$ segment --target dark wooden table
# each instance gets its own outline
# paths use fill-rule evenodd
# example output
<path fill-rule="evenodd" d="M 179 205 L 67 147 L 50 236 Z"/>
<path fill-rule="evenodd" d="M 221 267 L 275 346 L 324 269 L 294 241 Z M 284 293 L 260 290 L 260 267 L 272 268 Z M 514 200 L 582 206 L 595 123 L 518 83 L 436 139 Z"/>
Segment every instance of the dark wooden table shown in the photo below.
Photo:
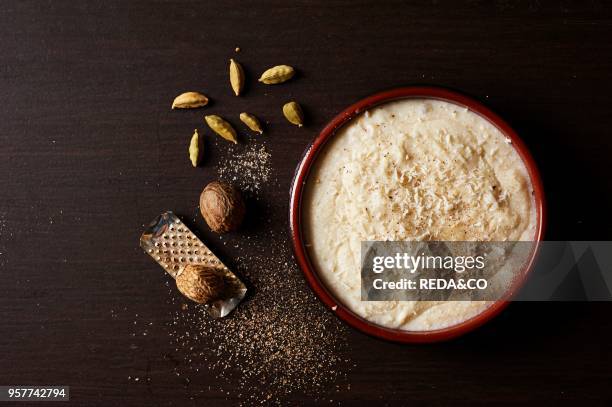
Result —
<path fill-rule="evenodd" d="M 168 278 L 137 245 L 143 225 L 168 208 L 192 220 L 193 229 L 229 263 L 238 254 L 212 234 L 196 212 L 200 188 L 217 177 L 216 166 L 231 153 L 222 140 L 211 140 L 204 168 L 193 170 L 186 160 L 186 145 L 194 127 L 202 128 L 202 111 L 172 112 L 169 104 L 179 91 L 196 88 L 215 98 L 210 110 L 228 117 L 249 109 L 267 119 L 269 131 L 259 140 L 272 154 L 272 177 L 257 194 L 269 221 L 228 239 L 239 242 L 250 233 L 263 237 L 269 228 L 279 237 L 287 230 L 288 192 L 293 172 L 305 147 L 334 114 L 365 95 L 398 85 L 431 84 L 452 87 L 479 98 L 510 121 L 531 149 L 543 174 L 549 205 L 548 240 L 608 240 L 612 231 L 610 173 L 612 113 L 612 5 L 602 1 L 505 1 L 485 2 L 317 2 L 274 1 L 256 4 L 238 1 L 6 2 L 0 5 L 0 221 L 0 385 L 69 384 L 74 405 L 234 405 L 242 400 L 219 391 L 226 383 L 192 397 L 216 379 L 215 372 L 202 369 L 189 387 L 172 373 L 182 358 L 168 338 L 169 323 L 180 304 L 169 300 Z M 383 342 L 348 329 L 344 354 L 354 365 L 342 380 L 345 391 L 322 390 L 318 402 L 352 405 L 375 402 L 397 405 L 428 404 L 577 403 L 609 405 L 611 401 L 612 305 L 605 303 L 516 303 L 483 328 L 455 341 L 427 346 L 404 346 Z M 275 89 L 258 86 L 253 79 L 265 68 L 282 62 L 300 68 L 297 80 Z M 232 97 L 227 82 L 227 60 L 234 56 L 244 63 L 251 84 L 243 98 Z M 301 131 L 285 123 L 278 108 L 290 97 L 303 102 L 309 123 Z M 150 324 L 146 338 L 134 338 L 134 323 Z M 297 394 L 283 400 L 289 404 L 309 404 L 309 397 Z M 263 240 L 251 250 L 266 250 Z"/>

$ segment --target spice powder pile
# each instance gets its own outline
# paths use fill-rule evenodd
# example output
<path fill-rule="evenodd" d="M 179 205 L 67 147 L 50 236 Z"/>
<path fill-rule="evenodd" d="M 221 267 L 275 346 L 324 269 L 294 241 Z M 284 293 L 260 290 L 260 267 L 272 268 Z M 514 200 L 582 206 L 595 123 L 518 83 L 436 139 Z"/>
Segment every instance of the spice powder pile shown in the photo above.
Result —
<path fill-rule="evenodd" d="M 175 372 L 187 381 L 202 369 L 209 369 L 218 380 L 218 390 L 228 395 L 239 399 L 246 405 L 261 403 L 272 403 L 281 404 L 293 394 L 320 397 L 330 402 L 334 392 L 347 390 L 347 375 L 352 363 L 346 357 L 346 329 L 330 312 L 325 310 L 307 287 L 301 274 L 291 259 L 290 251 L 286 244 L 266 246 L 266 254 L 237 258 L 237 270 L 254 288 L 254 294 L 248 297 L 229 317 L 215 320 L 210 318 L 199 305 L 185 304 L 175 313 L 171 335 L 178 354 L 184 355 L 184 365 Z M 270 236 L 272 241 L 287 242 L 287 237 Z"/>
<path fill-rule="evenodd" d="M 218 168 L 218 174 L 219 178 L 237 186 L 243 191 L 247 191 L 251 193 L 257 193 L 262 185 L 267 183 L 271 174 L 271 155 L 263 145 L 253 143 L 246 145 L 244 150 L 232 155 L 221 162 Z"/>

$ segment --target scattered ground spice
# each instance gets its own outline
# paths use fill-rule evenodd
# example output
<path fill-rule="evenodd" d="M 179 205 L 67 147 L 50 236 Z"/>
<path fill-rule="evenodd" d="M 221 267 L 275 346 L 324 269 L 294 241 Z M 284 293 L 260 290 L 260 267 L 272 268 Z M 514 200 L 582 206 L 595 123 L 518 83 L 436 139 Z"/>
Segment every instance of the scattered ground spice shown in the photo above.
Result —
<path fill-rule="evenodd" d="M 262 185 L 269 181 L 271 173 L 271 155 L 263 145 L 253 143 L 244 146 L 244 150 L 236 153 L 222 161 L 218 167 L 218 174 L 219 178 L 237 186 L 242 190 L 254 193 L 258 192 Z"/>
<path fill-rule="evenodd" d="M 238 258 L 236 270 L 248 283 L 251 291 L 246 300 L 227 318 L 215 320 L 209 317 L 199 304 L 180 305 L 174 316 L 170 334 L 176 353 L 184 356 L 184 363 L 175 372 L 188 381 L 202 368 L 210 369 L 219 380 L 220 391 L 241 400 L 244 405 L 270 403 L 280 405 L 294 393 L 330 401 L 330 392 L 347 390 L 347 374 L 350 370 L 351 362 L 346 356 L 347 344 L 346 328 L 317 300 L 307 286 L 296 265 L 292 262 L 286 235 L 279 239 L 272 235 L 272 240 L 284 243 L 270 246 L 265 254 Z"/>

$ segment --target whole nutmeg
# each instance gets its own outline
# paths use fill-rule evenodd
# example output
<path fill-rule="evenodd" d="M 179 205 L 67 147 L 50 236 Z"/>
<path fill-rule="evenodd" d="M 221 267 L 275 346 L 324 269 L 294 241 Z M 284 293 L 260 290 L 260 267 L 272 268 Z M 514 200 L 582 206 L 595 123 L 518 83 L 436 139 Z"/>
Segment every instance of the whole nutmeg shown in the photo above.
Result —
<path fill-rule="evenodd" d="M 176 285 L 180 292 L 188 298 L 199 303 L 206 303 L 218 299 L 222 293 L 224 286 L 224 280 L 219 271 L 212 267 L 201 265 L 187 265 L 180 274 L 176 275 Z"/>
<path fill-rule="evenodd" d="M 200 200 L 200 210 L 206 222 L 213 231 L 219 233 L 224 233 L 238 229 L 243 220 L 246 210 L 244 201 L 239 191 L 230 185 L 222 182 L 215 181 L 208 184 L 201 193 Z"/>

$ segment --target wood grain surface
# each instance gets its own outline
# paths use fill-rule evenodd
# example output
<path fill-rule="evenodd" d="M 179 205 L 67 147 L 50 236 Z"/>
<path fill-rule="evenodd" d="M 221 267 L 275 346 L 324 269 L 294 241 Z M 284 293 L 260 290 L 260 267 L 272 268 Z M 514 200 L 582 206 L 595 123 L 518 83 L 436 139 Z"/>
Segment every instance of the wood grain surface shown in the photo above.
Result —
<path fill-rule="evenodd" d="M 295 168 L 306 146 L 330 118 L 351 103 L 374 92 L 401 85 L 432 84 L 458 89 L 486 103 L 510 122 L 530 147 L 543 175 L 549 207 L 548 240 L 607 240 L 612 233 L 610 172 L 611 138 L 612 5 L 603 1 L 494 1 L 366 2 L 354 1 L 191 1 L 25 1 L 0 3 L 0 316 L 0 385 L 70 385 L 73 405 L 130 406 L 236 405 L 242 400 L 208 385 L 216 381 L 215 373 L 203 368 L 188 386 L 172 372 L 182 358 L 168 338 L 168 326 L 180 304 L 168 300 L 167 276 L 137 245 L 143 226 L 167 208 L 192 220 L 195 232 L 229 264 L 237 254 L 210 232 L 197 212 L 197 198 L 203 186 L 217 177 L 217 167 L 232 151 L 223 140 L 210 138 L 204 167 L 194 171 L 187 159 L 187 146 L 194 127 L 204 128 L 201 111 L 170 111 L 175 94 L 195 87 L 212 97 L 212 110 L 237 122 L 237 113 L 247 110 L 266 119 L 268 131 L 256 141 L 242 132 L 245 142 L 261 142 L 271 154 L 272 177 L 258 192 L 257 200 L 266 210 L 250 212 L 268 220 L 254 223 L 247 232 L 227 238 L 238 242 L 250 233 L 259 240 L 252 250 L 265 249 L 267 232 L 286 237 L 288 193 Z M 570 404 L 603 405 L 611 403 L 612 307 L 609 303 L 516 303 L 485 327 L 455 341 L 427 346 L 403 346 L 384 342 L 347 329 L 345 356 L 354 363 L 343 381 L 346 390 L 323 389 L 318 400 L 297 393 L 283 400 L 284 404 L 398 405 L 445 404 Z M 256 76 L 266 68 L 283 62 L 299 68 L 297 79 L 279 88 L 256 85 Z M 228 58 L 235 57 L 244 64 L 249 83 L 244 97 L 235 98 L 227 81 Z M 284 121 L 279 107 L 290 98 L 303 103 L 308 125 L 299 130 Z M 146 337 L 134 338 L 134 323 L 151 323 Z M 148 378 L 138 383 L 128 377 Z"/>

